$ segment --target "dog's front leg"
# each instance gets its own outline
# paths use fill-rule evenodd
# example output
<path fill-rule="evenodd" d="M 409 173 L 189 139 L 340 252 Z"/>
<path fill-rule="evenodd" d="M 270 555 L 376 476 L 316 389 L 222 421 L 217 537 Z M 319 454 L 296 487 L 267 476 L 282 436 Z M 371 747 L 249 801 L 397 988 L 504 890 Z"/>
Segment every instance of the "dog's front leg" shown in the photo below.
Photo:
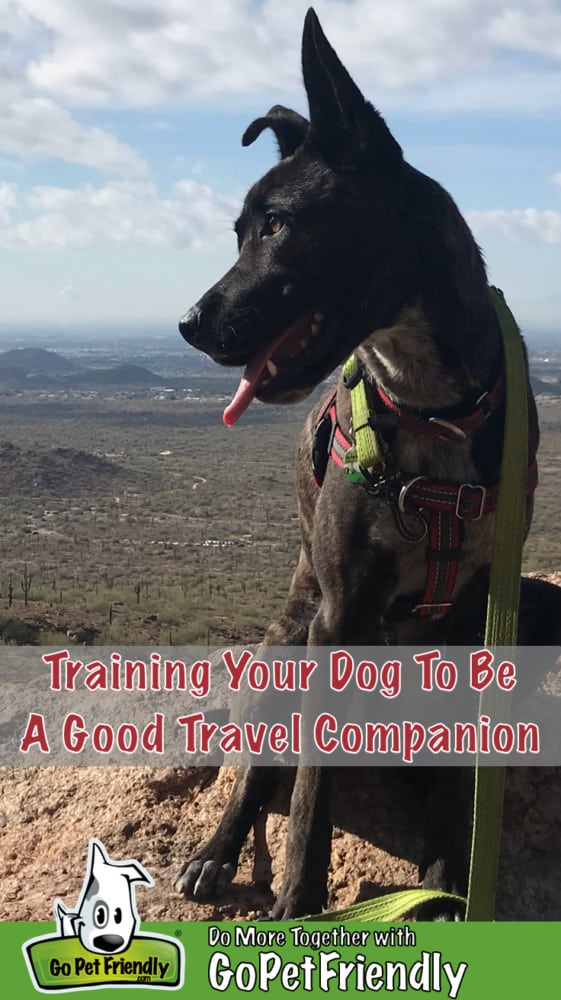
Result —
<path fill-rule="evenodd" d="M 292 919 L 300 916 L 319 913 L 327 903 L 327 880 L 331 849 L 332 827 L 330 806 L 332 767 L 302 766 L 298 768 L 291 800 L 283 884 L 271 914 L 273 919 Z M 353 635 L 359 643 L 367 638 L 379 639 L 375 615 L 372 622 L 365 616 L 360 620 L 360 611 L 356 606 L 351 575 L 348 571 L 345 578 L 342 573 L 333 576 L 324 584 L 325 595 L 310 628 L 310 646 L 315 647 L 330 647 Z M 322 694 L 317 689 L 304 700 L 304 731 L 309 730 L 310 719 L 314 714 L 315 699 Z M 351 581 L 348 600 L 338 584 L 339 580 Z M 346 622 L 350 622 L 353 632 L 345 632 Z M 320 683 L 327 683 L 327 678 L 321 678 Z"/>
<path fill-rule="evenodd" d="M 241 849 L 262 808 L 266 807 L 274 796 L 284 769 L 280 767 L 251 767 L 239 769 L 231 796 L 217 829 L 208 841 L 184 864 L 174 882 L 174 887 L 188 897 L 203 900 L 210 898 L 232 881 L 236 871 Z M 319 591 L 317 581 L 310 564 L 307 546 L 303 545 L 282 616 L 270 625 L 264 638 L 263 646 L 307 644 L 310 621 L 316 611 Z"/>
<path fill-rule="evenodd" d="M 425 803 L 424 836 L 424 854 L 418 870 L 423 888 L 444 891 L 464 896 L 467 892 L 473 782 L 474 773 L 472 768 L 447 767 L 431 769 L 429 790 Z M 464 909 L 461 904 L 437 902 L 423 906 L 419 919 L 443 921 L 463 919 Z"/>
<path fill-rule="evenodd" d="M 298 767 L 291 803 L 283 885 L 271 913 L 272 918 L 282 920 L 320 912 L 327 902 L 327 873 L 329 865 L 331 846 L 330 792 L 331 768 L 310 767 Z"/>
<path fill-rule="evenodd" d="M 277 789 L 281 772 L 279 767 L 251 767 L 239 769 L 231 796 L 218 826 L 213 835 L 199 851 L 184 864 L 174 882 L 175 888 L 186 896 L 200 900 L 207 900 L 231 882 L 235 874 L 242 846 L 262 807 L 270 801 Z"/>

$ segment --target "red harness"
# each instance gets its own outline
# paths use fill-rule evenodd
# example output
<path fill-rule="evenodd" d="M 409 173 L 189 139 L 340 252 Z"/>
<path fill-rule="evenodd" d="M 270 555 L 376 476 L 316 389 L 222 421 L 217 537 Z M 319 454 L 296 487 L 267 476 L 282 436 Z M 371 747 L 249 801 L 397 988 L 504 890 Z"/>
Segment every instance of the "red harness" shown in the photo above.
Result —
<path fill-rule="evenodd" d="M 364 487 L 375 496 L 391 505 L 400 532 L 408 541 L 417 542 L 427 539 L 426 560 L 428 565 L 424 592 L 420 601 L 396 620 L 412 617 L 426 618 L 445 615 L 451 606 L 461 552 L 464 521 L 476 521 L 497 508 L 499 483 L 488 487 L 478 484 L 455 484 L 428 481 L 422 476 L 406 479 L 399 469 L 390 476 L 384 468 L 369 475 Z M 385 412 L 377 412 L 372 419 L 377 428 L 391 424 L 416 433 L 452 440 L 464 439 L 481 428 L 502 402 L 504 395 L 504 381 L 501 374 L 493 388 L 477 399 L 476 408 L 470 415 L 448 420 L 432 417 L 425 418 L 399 407 L 378 387 L 377 397 Z M 329 457 L 342 469 L 346 453 L 353 446 L 337 422 L 336 390 L 322 409 L 315 428 L 312 462 L 316 484 L 321 488 Z M 422 524 L 421 534 L 414 536 L 406 528 L 401 516 L 412 509 L 416 511 Z M 538 482 L 537 462 L 535 457 L 528 467 L 528 496 L 535 490 Z"/>

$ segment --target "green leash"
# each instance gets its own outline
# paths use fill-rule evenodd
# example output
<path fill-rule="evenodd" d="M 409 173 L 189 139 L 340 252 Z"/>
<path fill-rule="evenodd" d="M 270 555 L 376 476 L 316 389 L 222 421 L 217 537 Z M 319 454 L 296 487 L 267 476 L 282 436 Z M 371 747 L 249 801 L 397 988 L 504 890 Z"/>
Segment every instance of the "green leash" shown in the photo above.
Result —
<path fill-rule="evenodd" d="M 490 294 L 500 325 L 503 345 L 506 385 L 506 413 L 500 481 L 501 486 L 496 513 L 484 646 L 515 646 L 517 641 L 521 567 L 526 518 L 528 443 L 527 380 L 522 342 L 515 320 L 501 293 L 491 286 Z M 466 921 L 493 920 L 499 859 L 506 767 L 483 767 L 478 764 L 476 768 L 470 869 Z M 479 714 L 487 714 L 488 695 L 482 693 Z"/>
<path fill-rule="evenodd" d="M 491 286 L 490 294 L 501 327 L 505 367 L 506 395 L 506 413 L 500 481 L 501 485 L 495 519 L 495 526 L 485 640 L 487 645 L 516 645 L 517 636 L 522 550 L 525 532 L 528 477 L 528 441 L 527 376 L 522 341 L 514 318 L 501 293 Z"/>
<path fill-rule="evenodd" d="M 491 285 L 489 292 L 500 326 L 505 364 L 506 404 L 505 426 L 498 503 L 496 512 L 484 647 L 516 645 L 517 635 L 522 549 L 524 540 L 528 476 L 528 443 L 527 376 L 522 342 L 516 322 L 501 293 Z M 365 921 L 395 921 L 424 903 L 439 900 L 467 902 L 465 921 L 493 920 L 500 847 L 505 775 L 505 767 L 484 767 L 478 763 L 476 767 L 468 898 L 422 889 L 401 891 L 336 912 L 325 913 L 308 919 L 335 919 Z M 345 462 L 345 473 L 350 482 L 366 482 L 362 472 L 384 462 L 383 452 L 375 432 L 369 425 L 370 414 L 364 380 L 358 376 L 358 362 L 352 354 L 343 368 L 343 376 L 350 389 L 354 441 L 356 446 L 348 452 L 349 462 Z M 487 714 L 491 695 L 482 693 L 478 715 Z"/>

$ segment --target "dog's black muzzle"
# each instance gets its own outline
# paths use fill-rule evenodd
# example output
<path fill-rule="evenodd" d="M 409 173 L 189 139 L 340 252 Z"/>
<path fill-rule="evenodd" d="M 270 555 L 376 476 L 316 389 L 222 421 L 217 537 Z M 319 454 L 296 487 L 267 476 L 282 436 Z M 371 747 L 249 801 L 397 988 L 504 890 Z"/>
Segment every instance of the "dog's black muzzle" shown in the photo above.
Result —
<path fill-rule="evenodd" d="M 195 347 L 201 347 L 204 336 L 202 328 L 202 311 L 198 303 L 188 310 L 181 318 L 179 322 L 179 330 L 183 338 L 190 344 Z"/>

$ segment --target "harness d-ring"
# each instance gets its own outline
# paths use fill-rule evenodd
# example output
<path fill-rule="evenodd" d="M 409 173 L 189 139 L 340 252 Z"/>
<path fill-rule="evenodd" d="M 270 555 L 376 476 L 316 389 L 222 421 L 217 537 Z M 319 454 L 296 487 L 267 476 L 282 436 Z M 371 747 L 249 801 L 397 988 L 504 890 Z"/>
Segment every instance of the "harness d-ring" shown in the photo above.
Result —
<path fill-rule="evenodd" d="M 412 544 L 421 542 L 427 537 L 428 531 L 428 526 L 426 520 L 418 510 L 410 511 L 405 511 L 405 505 L 409 489 L 418 481 L 426 479 L 424 476 L 417 476 L 410 480 L 402 486 L 398 497 L 397 504 L 392 504 L 392 511 L 397 529 L 404 540 Z M 404 514 L 408 514 L 415 517 L 422 527 L 419 533 L 414 533 L 408 528 L 403 519 Z"/>
<path fill-rule="evenodd" d="M 402 486 L 399 494 L 397 503 L 399 510 L 402 514 L 406 513 L 405 508 L 405 503 L 407 498 L 407 494 L 414 484 L 420 481 L 426 480 L 425 476 L 420 475 L 413 478 Z"/>

